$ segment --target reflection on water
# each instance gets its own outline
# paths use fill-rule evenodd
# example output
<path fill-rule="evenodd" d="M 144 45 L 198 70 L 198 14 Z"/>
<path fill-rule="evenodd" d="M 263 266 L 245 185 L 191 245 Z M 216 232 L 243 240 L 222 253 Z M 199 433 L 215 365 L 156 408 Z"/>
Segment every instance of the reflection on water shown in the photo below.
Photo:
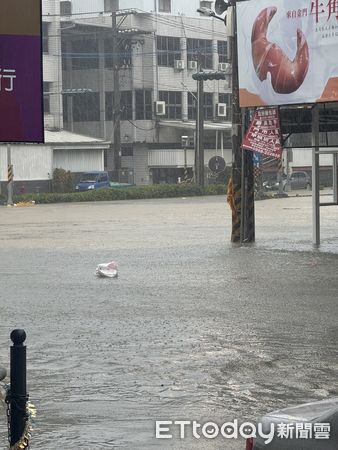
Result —
<path fill-rule="evenodd" d="M 31 448 L 49 450 L 107 449 L 192 448 L 224 448 L 224 443 L 208 442 L 159 442 L 154 440 L 154 420 L 174 419 L 225 421 L 236 418 L 254 420 L 264 412 L 291 404 L 338 394 L 337 337 L 337 285 L 335 256 L 245 249 L 224 249 L 211 245 L 150 250 L 136 249 L 131 254 L 119 251 L 113 256 L 120 262 L 120 278 L 116 280 L 100 280 L 92 276 L 97 257 L 94 251 L 54 252 L 32 250 L 4 252 L 4 260 L 17 264 L 18 272 L 30 267 L 30 278 L 2 276 L 2 313 L 1 342 L 8 342 L 8 329 L 22 325 L 27 331 L 29 387 L 32 402 L 36 404 L 38 411 Z M 1 347 L 0 358 L 7 358 L 7 349 Z M 15 319 L 18 310 L 22 312 L 20 320 Z M 11 288 L 14 280 L 16 288 L 15 294 Z"/>

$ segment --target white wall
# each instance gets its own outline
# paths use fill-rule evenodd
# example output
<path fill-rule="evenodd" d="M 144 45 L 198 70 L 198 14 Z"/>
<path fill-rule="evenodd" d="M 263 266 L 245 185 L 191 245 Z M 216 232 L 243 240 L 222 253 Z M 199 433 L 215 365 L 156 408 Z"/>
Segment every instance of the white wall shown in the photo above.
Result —
<path fill-rule="evenodd" d="M 157 149 L 159 150 L 148 150 L 148 167 L 184 167 L 184 149 L 172 149 L 174 150 L 167 149 L 163 150 Z M 206 166 L 210 159 L 214 156 L 218 155 L 223 157 L 228 165 L 230 165 L 232 160 L 232 154 L 231 149 L 223 149 L 223 156 L 221 150 L 211 149 L 206 149 L 204 152 L 204 162 Z M 191 149 L 187 149 L 187 167 L 193 167 L 195 163 L 195 150 Z"/>
<path fill-rule="evenodd" d="M 72 11 L 73 13 L 84 12 L 100 12 L 104 10 L 104 0 L 72 0 Z M 125 0 L 120 0 L 121 4 Z"/>
<path fill-rule="evenodd" d="M 312 148 L 305 148 L 303 149 L 293 149 L 293 162 L 289 164 L 291 168 L 292 166 L 295 170 L 298 167 L 312 167 Z M 320 166 L 332 166 L 333 162 L 333 158 L 332 155 L 326 154 L 324 155 L 320 155 Z M 325 150 L 325 148 L 320 148 L 320 150 Z"/>
<path fill-rule="evenodd" d="M 59 1 L 51 0 L 43 0 L 42 5 L 42 14 L 45 15 L 55 15 L 59 14 L 60 8 Z M 42 20 L 46 20 L 45 16 Z"/>
<path fill-rule="evenodd" d="M 42 21 L 49 23 L 48 32 L 49 36 L 48 41 L 48 53 L 43 53 L 43 81 L 50 83 L 49 90 L 50 94 L 50 114 L 45 116 L 45 127 L 52 127 L 63 128 L 63 123 L 62 100 L 61 96 L 62 84 L 61 48 L 60 29 L 60 5 L 59 1 L 53 0 L 42 0 Z"/>
<path fill-rule="evenodd" d="M 46 145 L 29 144 L 23 145 L 13 145 L 11 147 L 11 158 L 13 166 L 14 176 L 14 181 L 29 180 L 48 180 L 52 172 L 52 150 L 50 146 Z M 7 145 L 0 145 L 0 181 L 7 181 Z"/>
<path fill-rule="evenodd" d="M 83 172 L 95 170 L 99 171 L 104 170 L 104 153 L 103 149 L 93 149 L 89 150 L 79 149 L 73 150 L 54 150 L 53 165 L 53 169 L 57 168 L 61 168 L 73 172 Z"/>

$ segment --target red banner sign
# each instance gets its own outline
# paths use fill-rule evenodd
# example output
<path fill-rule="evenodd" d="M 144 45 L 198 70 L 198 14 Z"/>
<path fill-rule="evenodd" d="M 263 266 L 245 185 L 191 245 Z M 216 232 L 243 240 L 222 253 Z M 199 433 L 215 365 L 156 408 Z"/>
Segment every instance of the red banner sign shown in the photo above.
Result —
<path fill-rule="evenodd" d="M 242 147 L 245 149 L 264 154 L 268 156 L 280 159 L 282 155 L 281 133 L 278 110 L 277 108 L 263 108 L 257 110 L 246 134 L 242 142 Z"/>

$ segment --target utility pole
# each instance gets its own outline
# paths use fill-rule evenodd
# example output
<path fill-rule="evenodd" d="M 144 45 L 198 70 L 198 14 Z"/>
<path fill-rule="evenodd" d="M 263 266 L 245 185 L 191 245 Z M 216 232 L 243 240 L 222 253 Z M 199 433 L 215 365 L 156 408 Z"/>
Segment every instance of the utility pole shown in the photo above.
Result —
<path fill-rule="evenodd" d="M 120 181 L 121 157 L 121 132 L 120 128 L 121 110 L 121 100 L 119 78 L 119 51 L 118 40 L 117 13 L 119 9 L 119 0 L 110 0 L 112 16 L 112 34 L 113 44 L 112 48 L 113 76 L 114 87 L 113 108 L 113 157 L 115 177 L 116 181 Z"/>
<path fill-rule="evenodd" d="M 238 55 L 236 15 L 236 4 L 238 0 L 215 0 L 215 8 L 217 15 L 212 10 L 203 7 L 196 10 L 205 15 L 224 21 L 226 25 L 230 51 L 229 57 L 232 67 L 232 130 L 231 134 L 232 146 L 232 157 L 233 161 L 232 170 L 233 198 L 232 230 L 231 241 L 235 243 L 249 242 L 253 242 L 255 238 L 254 199 L 254 176 L 253 155 L 249 152 L 242 149 L 241 144 L 243 136 L 243 122 L 239 99 Z M 225 12 L 227 12 L 226 18 L 219 17 Z M 218 79 L 226 79 L 224 78 L 215 78 Z"/>
<path fill-rule="evenodd" d="M 312 210 L 313 218 L 312 216 L 313 232 L 313 246 L 320 246 L 320 203 L 319 180 L 319 134 L 320 130 L 319 123 L 319 104 L 312 106 Z"/>
<path fill-rule="evenodd" d="M 231 241 L 235 243 L 241 241 L 241 233 L 245 234 L 244 224 L 241 223 L 244 218 L 244 214 L 242 214 L 242 189 L 242 170 L 246 170 L 242 165 L 242 151 L 241 147 L 242 131 L 242 118 L 241 109 L 239 105 L 239 89 L 238 68 L 237 37 L 236 14 L 236 0 L 232 0 L 231 4 L 232 8 L 232 20 L 233 30 L 230 31 L 229 36 L 230 57 L 232 66 L 232 133 L 231 137 L 232 143 L 232 155 L 233 159 L 232 172 L 232 176 L 234 192 L 234 198 L 235 214 L 232 215 L 232 228 Z"/>
<path fill-rule="evenodd" d="M 193 74 L 192 78 L 197 81 L 197 105 L 196 128 L 196 139 L 195 162 L 195 182 L 204 188 L 204 89 L 203 82 L 206 80 L 218 80 L 222 79 L 225 80 L 226 76 L 225 72 L 208 70 L 204 70 Z"/>
<path fill-rule="evenodd" d="M 197 82 L 197 105 L 196 128 L 196 152 L 195 156 L 196 164 L 196 180 L 197 184 L 204 188 L 204 100 L 203 102 L 204 94 L 204 90 L 203 79 L 199 79 Z"/>

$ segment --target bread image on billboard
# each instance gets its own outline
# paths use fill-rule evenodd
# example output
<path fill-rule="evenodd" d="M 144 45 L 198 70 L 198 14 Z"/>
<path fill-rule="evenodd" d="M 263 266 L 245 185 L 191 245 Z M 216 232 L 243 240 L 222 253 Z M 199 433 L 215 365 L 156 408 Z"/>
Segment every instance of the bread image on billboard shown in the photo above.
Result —
<path fill-rule="evenodd" d="M 236 16 L 238 53 L 239 95 L 241 107 L 286 105 L 338 101 L 338 61 L 337 57 L 338 39 L 336 11 L 332 9 L 332 2 L 313 2 L 306 0 L 256 0 L 236 3 Z"/>
<path fill-rule="evenodd" d="M 269 71 L 271 75 L 271 83 L 275 92 L 283 94 L 291 93 L 297 90 L 303 82 L 308 71 L 309 65 L 309 50 L 307 42 L 303 33 L 299 28 L 297 31 L 297 51 L 294 59 L 290 60 L 281 47 L 275 43 L 271 42 L 267 39 L 267 33 L 268 27 L 277 10 L 277 7 L 269 7 L 262 10 L 257 17 L 253 25 L 251 38 L 252 48 L 252 57 L 255 70 L 258 77 L 261 81 L 265 80 Z"/>

